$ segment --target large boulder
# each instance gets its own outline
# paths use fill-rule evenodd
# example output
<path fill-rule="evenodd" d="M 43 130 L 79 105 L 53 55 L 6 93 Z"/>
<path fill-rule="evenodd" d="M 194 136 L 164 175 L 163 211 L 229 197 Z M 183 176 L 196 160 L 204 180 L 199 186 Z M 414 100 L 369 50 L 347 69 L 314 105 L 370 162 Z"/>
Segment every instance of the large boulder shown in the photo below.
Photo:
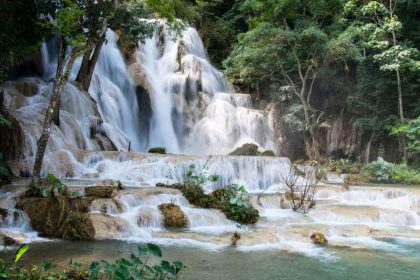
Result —
<path fill-rule="evenodd" d="M 256 156 L 260 155 L 260 152 L 258 150 L 259 147 L 255 144 L 251 143 L 249 143 L 242 145 L 243 146 L 237 148 L 228 155 L 241 156 Z"/>
<path fill-rule="evenodd" d="M 322 246 L 327 244 L 328 242 L 328 241 L 323 234 L 319 232 L 316 232 L 312 234 L 310 238 L 311 238 L 313 244 L 317 245 L 321 245 Z"/>
<path fill-rule="evenodd" d="M 83 213 L 88 213 L 92 199 L 86 198 L 70 198 L 61 196 L 59 197 L 36 197 L 22 198 L 17 202 L 16 207 L 26 212 L 30 220 L 31 226 L 42 235 L 62 238 L 64 232 L 69 232 L 68 226 L 75 225 L 72 219 L 68 220 L 69 216 L 74 212 Z M 74 236 L 78 235 L 79 237 L 88 236 L 82 232 L 78 233 L 79 234 L 73 233 Z M 77 232 L 82 228 L 78 224 L 74 231 Z M 66 237 L 71 235 L 66 233 Z M 89 237 L 88 240 L 92 240 Z"/>
<path fill-rule="evenodd" d="M 86 187 L 85 190 L 85 195 L 86 197 L 103 198 L 112 198 L 116 193 L 116 188 L 111 186 L 93 186 L 89 187 Z"/>
<path fill-rule="evenodd" d="M 76 212 L 70 212 L 58 231 L 58 233 L 63 239 L 68 240 L 95 240 L 95 230 L 93 226 L 92 222 L 89 216 L 90 215 L 86 213 Z"/>
<path fill-rule="evenodd" d="M 274 157 L 277 155 L 271 150 L 265 150 L 264 152 L 260 152 L 259 149 L 258 145 L 251 143 L 247 143 L 237 148 L 228 155 L 241 156 L 267 156 Z"/>
<path fill-rule="evenodd" d="M 178 205 L 171 203 L 167 203 L 159 205 L 159 209 L 162 213 L 163 217 L 164 226 L 168 228 L 183 228 L 187 226 L 187 220 L 184 214 Z"/>

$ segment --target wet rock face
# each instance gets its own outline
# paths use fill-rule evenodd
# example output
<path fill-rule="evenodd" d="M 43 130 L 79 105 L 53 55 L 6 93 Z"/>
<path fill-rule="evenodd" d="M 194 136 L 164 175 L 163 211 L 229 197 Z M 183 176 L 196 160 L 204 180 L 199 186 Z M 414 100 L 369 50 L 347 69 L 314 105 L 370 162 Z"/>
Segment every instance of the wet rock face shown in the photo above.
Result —
<path fill-rule="evenodd" d="M 163 217 L 164 226 L 168 228 L 183 228 L 187 227 L 187 220 L 184 214 L 178 205 L 171 203 L 165 203 L 160 205 L 159 204 L 159 209 L 162 213 Z"/>
<path fill-rule="evenodd" d="M 37 197 L 21 198 L 16 205 L 17 208 L 22 210 L 27 213 L 32 227 L 42 235 L 63 238 L 71 240 L 93 240 L 94 230 L 92 234 L 93 227 L 90 220 L 83 214 L 89 212 L 89 207 L 91 203 L 91 199 L 85 198 L 75 198 L 61 197 L 55 198 Z"/>
<path fill-rule="evenodd" d="M 116 189 L 115 187 L 107 186 L 94 186 L 90 187 L 86 187 L 85 190 L 85 196 L 87 197 L 106 198 L 110 198 L 114 197 L 116 193 Z"/>
<path fill-rule="evenodd" d="M 322 246 L 327 244 L 328 242 L 324 235 L 323 234 L 319 232 L 316 232 L 312 234 L 310 238 L 311 238 L 313 244 L 317 245 L 321 245 Z"/>
<path fill-rule="evenodd" d="M 63 239 L 68 240 L 95 240 L 95 230 L 93 226 L 92 222 L 89 216 L 90 215 L 86 213 L 74 212 L 70 212 L 67 217 L 63 224 L 59 230 L 59 234 Z"/>
<path fill-rule="evenodd" d="M 12 237 L 4 233 L 1 233 L 0 231 L 0 245 L 7 246 L 16 245 L 14 244 L 20 243 L 18 242 Z"/>

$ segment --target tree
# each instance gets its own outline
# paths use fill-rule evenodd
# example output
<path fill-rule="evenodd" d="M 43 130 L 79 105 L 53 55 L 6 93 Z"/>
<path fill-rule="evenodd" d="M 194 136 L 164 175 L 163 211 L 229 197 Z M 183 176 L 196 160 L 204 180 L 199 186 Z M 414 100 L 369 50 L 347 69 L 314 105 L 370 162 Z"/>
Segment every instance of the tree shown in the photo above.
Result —
<path fill-rule="evenodd" d="M 107 28 L 120 31 L 126 39 L 136 42 L 144 40 L 152 35 L 156 27 L 156 23 L 145 19 L 151 16 L 153 12 L 166 19 L 173 29 L 180 30 L 183 26 L 182 22 L 177 20 L 177 17 L 190 22 L 196 15 L 192 6 L 181 0 L 173 1 L 165 0 L 167 1 L 150 0 L 144 1 L 122 0 L 118 0 L 116 5 L 110 5 L 110 1 L 100 2 L 109 4 L 98 10 L 97 5 L 91 3 L 86 7 L 85 12 L 89 17 L 96 18 L 100 15 L 114 13 L 107 23 Z M 76 78 L 83 90 L 88 91 L 93 73 L 95 67 L 102 47 L 105 41 L 105 34 L 103 34 L 89 50 L 84 53 L 80 69 Z"/>
<path fill-rule="evenodd" d="M 63 0 L 47 1 L 41 2 L 44 13 L 43 25 L 50 30 L 50 34 L 59 37 L 59 51 L 57 68 L 50 101 L 45 117 L 41 135 L 37 142 L 37 151 L 33 171 L 32 183 L 37 184 L 39 180 L 44 156 L 51 130 L 52 121 L 58 123 L 60 98 L 63 89 L 68 80 L 75 61 L 78 57 L 83 56 L 82 65 L 78 77 L 84 88 L 88 89 L 93 72 L 108 28 L 113 27 L 125 28 L 126 32 L 138 38 L 143 38 L 151 35 L 153 30 L 151 24 L 144 21 L 138 17 L 145 14 L 142 9 L 146 9 L 142 1 L 102 0 L 98 1 L 84 0 Z M 154 0 L 146 0 L 148 8 L 172 22 L 174 28 L 180 28 L 183 24 L 175 20 L 176 12 L 184 2 L 180 0 L 175 1 L 169 0 L 162 1 Z M 181 9 L 183 14 L 187 15 L 191 10 Z"/>
<path fill-rule="evenodd" d="M 344 8 L 344 14 L 351 23 L 349 29 L 358 39 L 359 44 L 363 49 L 366 57 L 366 50 L 370 50 L 374 52 L 373 57 L 374 61 L 379 64 L 379 70 L 386 72 L 395 72 L 396 88 L 398 99 L 398 110 L 400 125 L 404 124 L 404 117 L 403 94 L 401 76 L 401 70 L 408 69 L 414 71 L 420 71 L 420 62 L 418 59 L 418 50 L 403 43 L 399 42 L 398 38 L 402 30 L 402 23 L 398 18 L 396 13 L 399 0 L 365 1 L 352 0 L 347 2 Z M 407 163 L 407 153 L 406 140 L 404 134 L 400 137 L 402 146 L 404 163 Z"/>
<path fill-rule="evenodd" d="M 302 171 L 297 167 L 291 164 L 288 170 L 284 173 L 280 174 L 280 181 L 285 187 L 287 191 L 285 192 L 286 199 L 291 201 L 293 211 L 300 211 L 304 213 L 308 213 L 310 209 L 316 205 L 316 194 L 317 192 L 319 179 L 318 178 L 317 170 L 307 171 Z M 300 177 L 298 173 L 303 173 L 304 177 Z"/>
<path fill-rule="evenodd" d="M 60 97 L 64 87 L 68 80 L 75 61 L 80 56 L 92 48 L 99 39 L 103 37 L 107 29 L 108 21 L 113 17 L 114 13 L 112 10 L 105 15 L 98 13 L 96 17 L 88 17 L 91 15 L 86 13 L 86 7 L 93 3 L 89 1 L 58 0 L 54 1 L 46 1 L 42 3 L 43 7 L 46 12 L 43 23 L 50 32 L 59 38 L 59 49 L 56 73 L 49 105 L 47 109 L 40 138 L 37 140 L 37 149 L 33 171 L 32 183 L 37 184 L 39 180 L 44 156 L 51 130 L 53 119 L 57 117 L 59 109 Z M 98 2 L 98 8 L 109 8 L 109 4 L 116 6 L 117 2 L 105 1 L 103 2 Z M 70 51 L 66 52 L 69 47 Z"/>
<path fill-rule="evenodd" d="M 0 120 L 6 117 L 5 108 L 3 108 L 3 82 L 6 77 L 9 70 L 20 63 L 26 58 L 35 56 L 38 52 L 42 41 L 42 26 L 38 24 L 38 19 L 39 11 L 35 2 L 36 1 L 19 0 L 14 1 L 2 1 L 0 8 L 0 24 L 1 28 L 0 37 Z"/>
<path fill-rule="evenodd" d="M 401 125 L 397 127 L 392 128 L 391 134 L 395 135 L 399 135 L 403 134 L 407 140 L 407 150 L 408 158 L 412 158 L 415 162 L 415 166 L 420 164 L 419 158 L 420 154 L 420 115 L 416 118 L 408 121 Z"/>
<path fill-rule="evenodd" d="M 225 62 L 226 71 L 227 75 L 242 82 L 250 84 L 258 89 L 258 85 L 262 83 L 279 84 L 277 94 L 282 102 L 290 102 L 289 113 L 284 116 L 285 120 L 296 129 L 304 132 L 306 152 L 311 159 L 320 159 L 320 149 L 318 141 L 318 129 L 323 120 L 324 112 L 314 107 L 311 98 L 313 91 L 314 85 L 326 67 L 338 62 L 345 65 L 348 60 L 357 59 L 357 53 L 349 37 L 344 35 L 336 37 L 329 36 L 316 24 L 312 22 L 300 22 L 292 29 L 285 19 L 282 27 L 276 27 L 268 23 L 260 23 L 252 30 L 239 36 L 239 41 L 235 46 L 230 56 Z"/>

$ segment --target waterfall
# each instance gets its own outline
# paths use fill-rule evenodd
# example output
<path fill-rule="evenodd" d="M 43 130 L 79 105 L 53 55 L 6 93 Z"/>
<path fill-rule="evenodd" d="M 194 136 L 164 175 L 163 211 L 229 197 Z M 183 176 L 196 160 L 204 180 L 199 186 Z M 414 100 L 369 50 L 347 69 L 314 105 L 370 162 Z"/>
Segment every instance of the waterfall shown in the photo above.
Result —
<path fill-rule="evenodd" d="M 177 153 L 205 155 L 214 154 L 220 155 L 229 153 L 236 147 L 245 143 L 254 143 L 265 149 L 277 150 L 268 112 L 253 109 L 250 95 L 229 92 L 229 86 L 222 73 L 211 65 L 197 31 L 190 27 L 185 29 L 179 37 L 165 28 L 159 28 L 152 37 L 139 44 L 138 49 L 134 54 L 134 62 L 127 65 L 117 45 L 118 35 L 108 29 L 106 40 L 94 71 L 89 93 L 80 90 L 74 81 L 81 63 L 81 57 L 76 61 L 70 80 L 65 87 L 62 95 L 60 113 L 60 126 L 53 125 L 42 173 L 53 172 L 71 178 L 82 172 L 83 167 L 78 163 L 76 150 L 90 151 L 111 150 L 116 149 L 124 152 L 130 148 L 135 151 L 147 151 L 150 147 L 163 146 L 168 152 Z M 42 52 L 44 71 L 44 80 L 37 78 L 27 78 L 5 83 L 5 105 L 21 123 L 25 132 L 24 159 L 28 160 L 25 166 L 21 164 L 19 173 L 26 174 L 30 173 L 30 166 L 36 151 L 36 142 L 40 135 L 44 116 L 52 88 L 52 80 L 57 59 L 56 42 L 53 40 L 42 45 Z M 152 113 L 150 120 L 144 117 L 147 102 L 141 99 L 138 92 L 139 84 L 145 90 L 146 98 L 150 99 Z M 144 129 L 143 122 L 148 122 L 149 129 Z"/>
<path fill-rule="evenodd" d="M 231 152 L 235 147 L 249 142 L 254 143 L 265 149 L 276 150 L 271 125 L 269 121 L 267 112 L 252 109 L 252 103 L 249 95 L 231 93 L 223 74 L 213 67 L 210 62 L 200 38 L 196 30 L 190 27 L 183 31 L 181 36 L 174 40 L 175 34 L 164 28 L 160 28 L 153 36 L 142 44 L 136 56 L 136 64 L 141 66 L 142 72 L 147 78 L 147 88 L 150 94 L 153 113 L 149 141 L 149 147 L 156 146 L 163 146 L 171 153 L 204 154 L 225 154 Z"/>

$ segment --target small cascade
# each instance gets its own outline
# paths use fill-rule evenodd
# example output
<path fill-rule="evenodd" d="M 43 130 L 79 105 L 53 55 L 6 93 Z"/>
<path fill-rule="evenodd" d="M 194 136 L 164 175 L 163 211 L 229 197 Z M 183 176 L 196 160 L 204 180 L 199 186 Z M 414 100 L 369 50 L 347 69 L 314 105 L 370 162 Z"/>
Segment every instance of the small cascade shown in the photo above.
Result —
<path fill-rule="evenodd" d="M 0 190 L 0 235 L 3 234 L 10 237 L 18 242 L 26 242 L 39 241 L 44 239 L 39 238 L 37 233 L 31 228 L 30 224 L 29 219 L 25 212 L 15 208 L 16 198 L 20 196 L 20 192 L 11 191 L 7 190 Z"/>
<path fill-rule="evenodd" d="M 271 187 L 274 192 L 278 191 L 278 186 L 282 175 L 289 171 L 290 162 L 287 158 L 273 157 L 218 156 L 212 156 L 208 157 L 202 156 L 168 155 L 163 155 L 120 152 L 86 152 L 79 156 L 78 161 L 71 163 L 76 167 L 84 166 L 82 172 L 77 173 L 74 177 L 80 179 L 109 179 L 120 180 L 128 185 L 137 186 L 142 183 L 145 186 L 153 186 L 157 183 L 176 183 L 184 181 L 185 175 L 192 164 L 194 165 L 197 172 L 203 170 L 210 175 L 215 174 L 219 175 L 222 179 L 216 184 L 209 184 L 205 186 L 209 191 L 218 186 L 225 186 L 229 184 L 235 184 L 242 185 L 250 192 L 258 192 L 267 189 Z"/>

